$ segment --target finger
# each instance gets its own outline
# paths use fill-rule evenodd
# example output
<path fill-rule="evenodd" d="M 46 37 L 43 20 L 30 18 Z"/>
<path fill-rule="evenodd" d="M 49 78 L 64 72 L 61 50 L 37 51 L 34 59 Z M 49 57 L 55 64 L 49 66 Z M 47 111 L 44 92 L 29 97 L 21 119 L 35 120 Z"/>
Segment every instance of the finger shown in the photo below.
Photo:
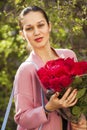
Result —
<path fill-rule="evenodd" d="M 74 89 L 68 97 L 68 100 L 71 100 L 76 97 L 77 93 L 77 89 Z"/>
<path fill-rule="evenodd" d="M 77 102 L 77 99 L 76 99 L 71 103 L 69 103 L 68 107 L 74 106 Z"/>
<path fill-rule="evenodd" d="M 87 126 L 80 126 L 82 127 L 75 125 L 77 126 L 73 126 L 72 129 L 73 130 L 87 130 Z"/>
<path fill-rule="evenodd" d="M 62 98 L 62 100 L 65 100 L 69 95 L 72 89 L 70 86 L 65 93 Z"/>
<path fill-rule="evenodd" d="M 72 93 L 70 95 L 66 100 L 66 102 L 71 103 L 73 103 L 75 101 L 77 93 L 77 90 L 75 88 Z"/>
<path fill-rule="evenodd" d="M 78 123 L 79 124 L 86 124 L 87 126 L 87 121 L 85 116 L 82 114 Z"/>
<path fill-rule="evenodd" d="M 58 98 L 59 94 L 59 92 L 57 92 L 50 97 L 54 98 Z"/>
<path fill-rule="evenodd" d="M 87 125 L 86 124 L 84 125 L 80 124 L 82 125 L 71 123 L 72 130 L 87 130 Z"/>

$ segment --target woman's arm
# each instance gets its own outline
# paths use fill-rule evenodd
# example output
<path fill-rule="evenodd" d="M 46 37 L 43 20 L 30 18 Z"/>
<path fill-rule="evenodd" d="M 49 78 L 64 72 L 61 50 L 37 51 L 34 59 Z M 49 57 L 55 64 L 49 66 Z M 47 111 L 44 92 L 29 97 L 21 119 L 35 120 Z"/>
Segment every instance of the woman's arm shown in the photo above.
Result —
<path fill-rule="evenodd" d="M 15 77 L 14 86 L 14 97 L 15 101 L 16 113 L 14 117 L 14 118 L 17 123 L 18 124 L 22 127 L 24 128 L 31 129 L 39 127 L 41 124 L 46 122 L 47 120 L 47 118 L 44 110 L 42 106 L 38 107 L 35 107 L 34 104 L 34 97 L 33 86 L 34 82 L 35 82 L 33 78 L 34 78 L 33 73 L 34 69 L 33 65 L 29 65 L 28 63 L 23 63 L 20 68 L 19 68 Z M 38 121 L 37 119 L 38 116 Z"/>

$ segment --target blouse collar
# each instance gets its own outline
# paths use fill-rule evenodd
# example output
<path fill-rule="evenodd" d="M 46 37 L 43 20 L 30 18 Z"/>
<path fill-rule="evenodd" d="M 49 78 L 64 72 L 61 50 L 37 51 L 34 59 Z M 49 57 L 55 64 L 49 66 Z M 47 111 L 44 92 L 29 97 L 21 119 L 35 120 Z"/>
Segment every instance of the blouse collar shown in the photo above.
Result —
<path fill-rule="evenodd" d="M 39 68 L 45 65 L 45 64 L 39 56 L 38 56 L 33 50 L 30 54 L 28 59 L 26 60 L 31 61 L 37 64 Z M 58 51 L 58 48 L 57 50 L 51 47 L 51 49 L 55 52 L 58 57 L 63 58 L 64 58 L 63 52 L 61 55 Z"/>

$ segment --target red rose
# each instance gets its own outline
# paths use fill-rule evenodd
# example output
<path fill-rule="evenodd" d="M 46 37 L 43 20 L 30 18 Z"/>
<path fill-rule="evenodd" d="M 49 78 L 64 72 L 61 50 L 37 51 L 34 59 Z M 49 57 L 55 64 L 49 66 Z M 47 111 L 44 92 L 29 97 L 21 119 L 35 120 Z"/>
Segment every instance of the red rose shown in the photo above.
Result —
<path fill-rule="evenodd" d="M 67 70 L 70 75 L 72 71 L 74 67 L 74 65 L 75 63 L 73 58 L 71 59 L 72 58 L 67 58 L 66 60 L 65 58 L 64 64 L 67 69 Z"/>
<path fill-rule="evenodd" d="M 45 87 L 46 89 L 50 89 L 50 83 L 49 82 L 50 78 L 48 76 L 44 76 L 41 80 L 41 81 Z"/>
<path fill-rule="evenodd" d="M 60 79 L 61 86 L 62 86 L 66 88 L 71 84 L 73 80 L 72 77 L 71 77 L 67 75 L 63 75 L 65 76 L 61 76 Z"/>
<path fill-rule="evenodd" d="M 55 91 L 61 92 L 62 88 L 60 84 L 60 82 L 59 78 L 53 78 L 55 79 L 50 79 L 50 89 L 54 90 Z"/>
<path fill-rule="evenodd" d="M 49 61 L 46 63 L 45 68 L 50 69 L 54 69 L 54 68 L 59 66 L 62 65 L 63 67 L 64 63 L 64 59 L 60 58 L 60 59 Z"/>
<path fill-rule="evenodd" d="M 58 92 L 62 91 L 62 89 L 66 88 L 72 83 L 74 78 L 72 77 L 79 75 L 83 75 L 81 74 L 87 73 L 87 62 L 83 61 L 79 62 L 74 62 L 74 59 L 73 58 L 69 58 L 65 59 L 61 58 L 60 59 L 49 61 L 47 62 L 45 66 L 40 69 L 39 69 L 37 73 L 41 81 L 46 89 L 51 89 L 55 91 L 60 91 Z"/>
<path fill-rule="evenodd" d="M 71 73 L 72 73 L 72 75 L 76 76 L 77 75 L 81 75 L 87 73 L 87 62 L 83 61 L 84 62 L 76 62 L 75 61 L 74 66 Z"/>

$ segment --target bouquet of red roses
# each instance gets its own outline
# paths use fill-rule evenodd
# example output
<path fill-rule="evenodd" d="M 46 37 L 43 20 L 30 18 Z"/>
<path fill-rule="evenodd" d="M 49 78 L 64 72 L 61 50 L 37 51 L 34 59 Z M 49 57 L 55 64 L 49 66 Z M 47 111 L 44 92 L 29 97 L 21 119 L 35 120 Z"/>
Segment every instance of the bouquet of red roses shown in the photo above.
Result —
<path fill-rule="evenodd" d="M 87 62 L 85 61 L 74 62 L 74 59 L 72 58 L 65 58 L 67 59 L 60 58 L 60 59 L 48 61 L 45 65 L 44 67 L 40 68 L 37 72 L 38 75 L 44 87 L 48 90 L 47 96 L 49 99 L 51 95 L 57 91 L 61 94 L 59 95 L 62 96 L 68 87 L 72 86 L 72 88 L 77 88 L 78 92 L 77 94 L 78 102 L 73 107 L 69 108 L 64 108 L 59 110 L 59 111 L 64 118 L 71 121 L 76 123 L 81 115 L 82 114 L 84 114 L 86 118 L 87 116 Z"/>

